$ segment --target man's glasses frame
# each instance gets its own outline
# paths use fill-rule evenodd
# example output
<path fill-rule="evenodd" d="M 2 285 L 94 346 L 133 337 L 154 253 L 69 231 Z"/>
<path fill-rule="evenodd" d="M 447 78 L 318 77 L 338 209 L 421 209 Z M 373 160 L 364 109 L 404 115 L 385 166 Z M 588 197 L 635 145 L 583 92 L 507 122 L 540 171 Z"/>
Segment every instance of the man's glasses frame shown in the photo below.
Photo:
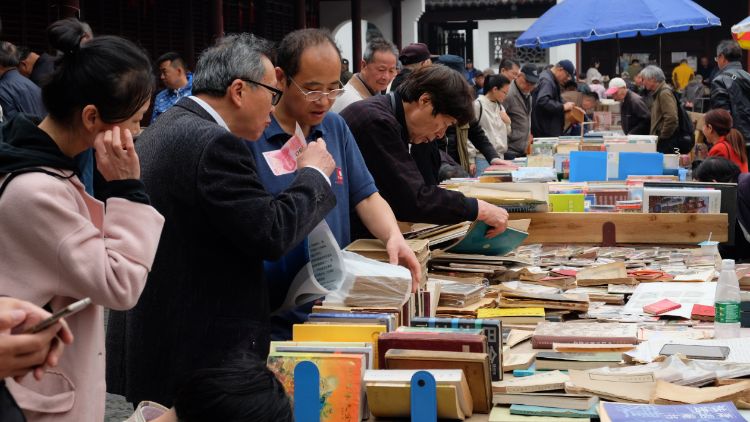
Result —
<path fill-rule="evenodd" d="M 293 78 L 289 77 L 289 78 L 305 97 L 305 100 L 309 102 L 313 102 L 321 100 L 324 96 L 333 101 L 344 93 L 344 89 L 342 88 L 335 89 L 325 92 L 327 91 L 308 90 L 301 87 Z M 340 86 L 343 86 L 343 82 L 339 81 Z"/>
<path fill-rule="evenodd" d="M 278 104 L 283 93 L 283 91 L 265 84 L 246 78 L 237 78 L 247 83 L 254 84 L 260 86 L 269 90 L 272 94 L 272 105 L 275 106 Z"/>

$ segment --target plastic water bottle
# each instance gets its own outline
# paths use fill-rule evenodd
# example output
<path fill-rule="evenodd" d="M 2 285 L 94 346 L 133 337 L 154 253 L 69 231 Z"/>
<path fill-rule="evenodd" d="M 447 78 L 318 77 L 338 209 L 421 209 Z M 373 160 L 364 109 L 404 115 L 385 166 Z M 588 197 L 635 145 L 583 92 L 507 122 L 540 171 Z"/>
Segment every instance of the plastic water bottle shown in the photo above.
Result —
<path fill-rule="evenodd" d="M 714 338 L 718 339 L 723 338 L 735 338 L 740 337 L 740 290 L 738 280 L 736 276 L 734 260 L 728 259 L 724 259 L 722 263 L 720 275 L 715 294 L 715 327 Z"/>

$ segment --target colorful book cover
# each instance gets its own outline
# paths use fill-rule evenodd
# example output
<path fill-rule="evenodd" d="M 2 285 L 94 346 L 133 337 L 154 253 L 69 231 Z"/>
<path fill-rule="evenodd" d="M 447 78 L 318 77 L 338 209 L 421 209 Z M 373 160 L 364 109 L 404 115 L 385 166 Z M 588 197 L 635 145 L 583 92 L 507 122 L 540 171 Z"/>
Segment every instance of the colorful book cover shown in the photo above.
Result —
<path fill-rule="evenodd" d="M 528 233 L 518 230 L 509 227 L 499 235 L 491 239 L 487 239 L 485 235 L 489 228 L 487 224 L 481 221 L 477 221 L 472 224 L 467 233 L 457 244 L 447 249 L 448 252 L 455 253 L 462 253 L 500 256 L 509 253 L 517 247 L 528 237 Z"/>
<path fill-rule="evenodd" d="M 739 413 L 732 402 L 673 405 L 639 404 L 630 404 L 606 402 L 600 402 L 599 412 L 602 422 L 655 422 L 679 420 L 740 422 L 745 420 Z"/>
<path fill-rule="evenodd" d="M 359 422 L 365 415 L 364 390 L 362 380 L 364 375 L 365 355 L 331 354 L 299 353 L 283 353 L 279 352 L 268 355 L 267 365 L 280 381 L 292 402 L 294 398 L 294 369 L 299 362 L 306 361 L 312 361 L 319 370 L 320 378 L 320 394 L 321 406 L 320 421 L 327 422 Z"/>

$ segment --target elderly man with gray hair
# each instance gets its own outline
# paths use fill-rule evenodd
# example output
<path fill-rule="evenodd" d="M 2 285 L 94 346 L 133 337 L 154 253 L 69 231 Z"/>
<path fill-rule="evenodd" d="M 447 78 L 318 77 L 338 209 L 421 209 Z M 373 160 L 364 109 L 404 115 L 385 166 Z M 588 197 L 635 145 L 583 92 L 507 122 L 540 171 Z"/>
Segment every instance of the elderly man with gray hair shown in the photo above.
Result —
<path fill-rule="evenodd" d="M 653 65 L 649 65 L 640 72 L 645 88 L 652 93 L 653 102 L 651 106 L 651 125 L 650 134 L 658 136 L 657 148 L 658 152 L 673 154 L 678 147 L 675 138 L 679 123 L 678 110 L 678 103 L 672 90 L 665 82 L 665 75 L 660 67 Z"/>
<path fill-rule="evenodd" d="M 301 242 L 336 204 L 329 178 L 336 165 L 322 140 L 310 142 L 291 163 L 296 170 L 294 179 L 286 189 L 274 196 L 265 190 L 258 173 L 258 167 L 245 141 L 258 139 L 270 121 L 270 114 L 283 94 L 276 87 L 276 74 L 270 59 L 270 43 L 248 34 L 226 36 L 203 52 L 195 69 L 192 96 L 182 98 L 139 136 L 136 148 L 141 161 L 142 178 L 153 205 L 166 219 L 152 271 L 138 305 L 130 311 L 110 313 L 107 343 L 107 383 L 110 392 L 121 394 L 134 403 L 149 399 L 172 407 L 178 385 L 195 370 L 219 365 L 230 351 L 255 354 L 263 360 L 268 352 L 270 337 L 268 286 L 264 279 L 263 259 L 276 260 L 293 246 Z"/>
<path fill-rule="evenodd" d="M 397 48 L 390 42 L 382 38 L 375 38 L 367 44 L 362 60 L 360 72 L 355 74 L 344 87 L 344 94 L 337 99 L 330 110 L 338 113 L 352 103 L 377 95 L 384 93 L 388 86 L 398 73 L 397 62 L 399 54 Z"/>

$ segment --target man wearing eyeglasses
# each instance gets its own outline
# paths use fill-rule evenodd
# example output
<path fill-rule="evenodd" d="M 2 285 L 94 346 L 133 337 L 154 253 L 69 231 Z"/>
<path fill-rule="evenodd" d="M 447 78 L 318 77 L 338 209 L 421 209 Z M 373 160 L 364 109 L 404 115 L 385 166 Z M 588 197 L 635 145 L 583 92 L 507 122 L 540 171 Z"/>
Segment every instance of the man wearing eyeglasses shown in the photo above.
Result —
<path fill-rule="evenodd" d="M 360 153 L 357 144 L 343 119 L 337 114 L 328 111 L 343 91 L 339 81 L 341 56 L 330 32 L 318 29 L 304 29 L 287 34 L 278 46 L 276 75 L 284 95 L 272 115 L 271 122 L 258 141 L 247 143 L 258 164 L 259 173 L 265 187 L 273 194 L 286 189 L 294 178 L 294 174 L 274 174 L 271 164 L 263 157 L 281 149 L 295 131 L 295 123 L 299 125 L 308 142 L 323 138 L 336 163 L 336 168 L 331 178 L 332 186 L 337 202 L 335 208 L 327 214 L 325 219 L 338 243 L 343 248 L 350 243 L 350 214 L 356 214 L 379 240 L 386 245 L 391 263 L 401 263 L 411 270 L 413 283 L 420 279 L 420 266 L 401 234 L 392 211 L 380 195 Z M 283 302 L 293 279 L 309 260 L 306 239 L 279 260 L 265 262 L 266 276 L 271 294 L 271 309 L 279 307 Z M 289 339 L 292 324 L 305 321 L 313 306 L 311 302 L 293 311 L 280 313 L 272 317 L 274 339 Z"/>
<path fill-rule="evenodd" d="M 570 60 L 560 60 L 552 69 L 541 72 L 537 86 L 532 95 L 531 133 L 535 137 L 557 137 L 562 135 L 565 122 L 565 112 L 572 110 L 575 105 L 572 101 L 563 103 L 561 95 L 561 87 L 576 75 L 575 67 Z"/>
<path fill-rule="evenodd" d="M 360 72 L 354 75 L 344 87 L 344 93 L 336 101 L 330 110 L 338 113 L 352 103 L 376 95 L 382 94 L 398 73 L 397 64 L 398 50 L 392 43 L 382 38 L 375 38 L 368 43 L 363 56 Z"/>
<path fill-rule="evenodd" d="M 193 96 L 182 98 L 143 132 L 136 145 L 142 170 L 142 179 L 153 204 L 165 217 L 166 221 L 148 283 L 136 307 L 128 312 L 110 312 L 107 343 L 108 375 L 107 384 L 111 392 L 124 395 L 132 403 L 153 399 L 170 407 L 182 380 L 197 369 L 218 366 L 231 352 L 254 353 L 263 358 L 268 352 L 270 339 L 268 287 L 263 278 L 263 259 L 277 259 L 306 236 L 336 204 L 329 178 L 336 164 L 322 141 L 309 143 L 297 158 L 297 171 L 286 189 L 269 193 L 261 183 L 257 161 L 248 153 L 244 140 L 257 138 L 270 122 L 270 114 L 280 97 L 273 65 L 269 59 L 271 43 L 248 34 L 226 36 L 201 54 L 194 73 Z"/>

